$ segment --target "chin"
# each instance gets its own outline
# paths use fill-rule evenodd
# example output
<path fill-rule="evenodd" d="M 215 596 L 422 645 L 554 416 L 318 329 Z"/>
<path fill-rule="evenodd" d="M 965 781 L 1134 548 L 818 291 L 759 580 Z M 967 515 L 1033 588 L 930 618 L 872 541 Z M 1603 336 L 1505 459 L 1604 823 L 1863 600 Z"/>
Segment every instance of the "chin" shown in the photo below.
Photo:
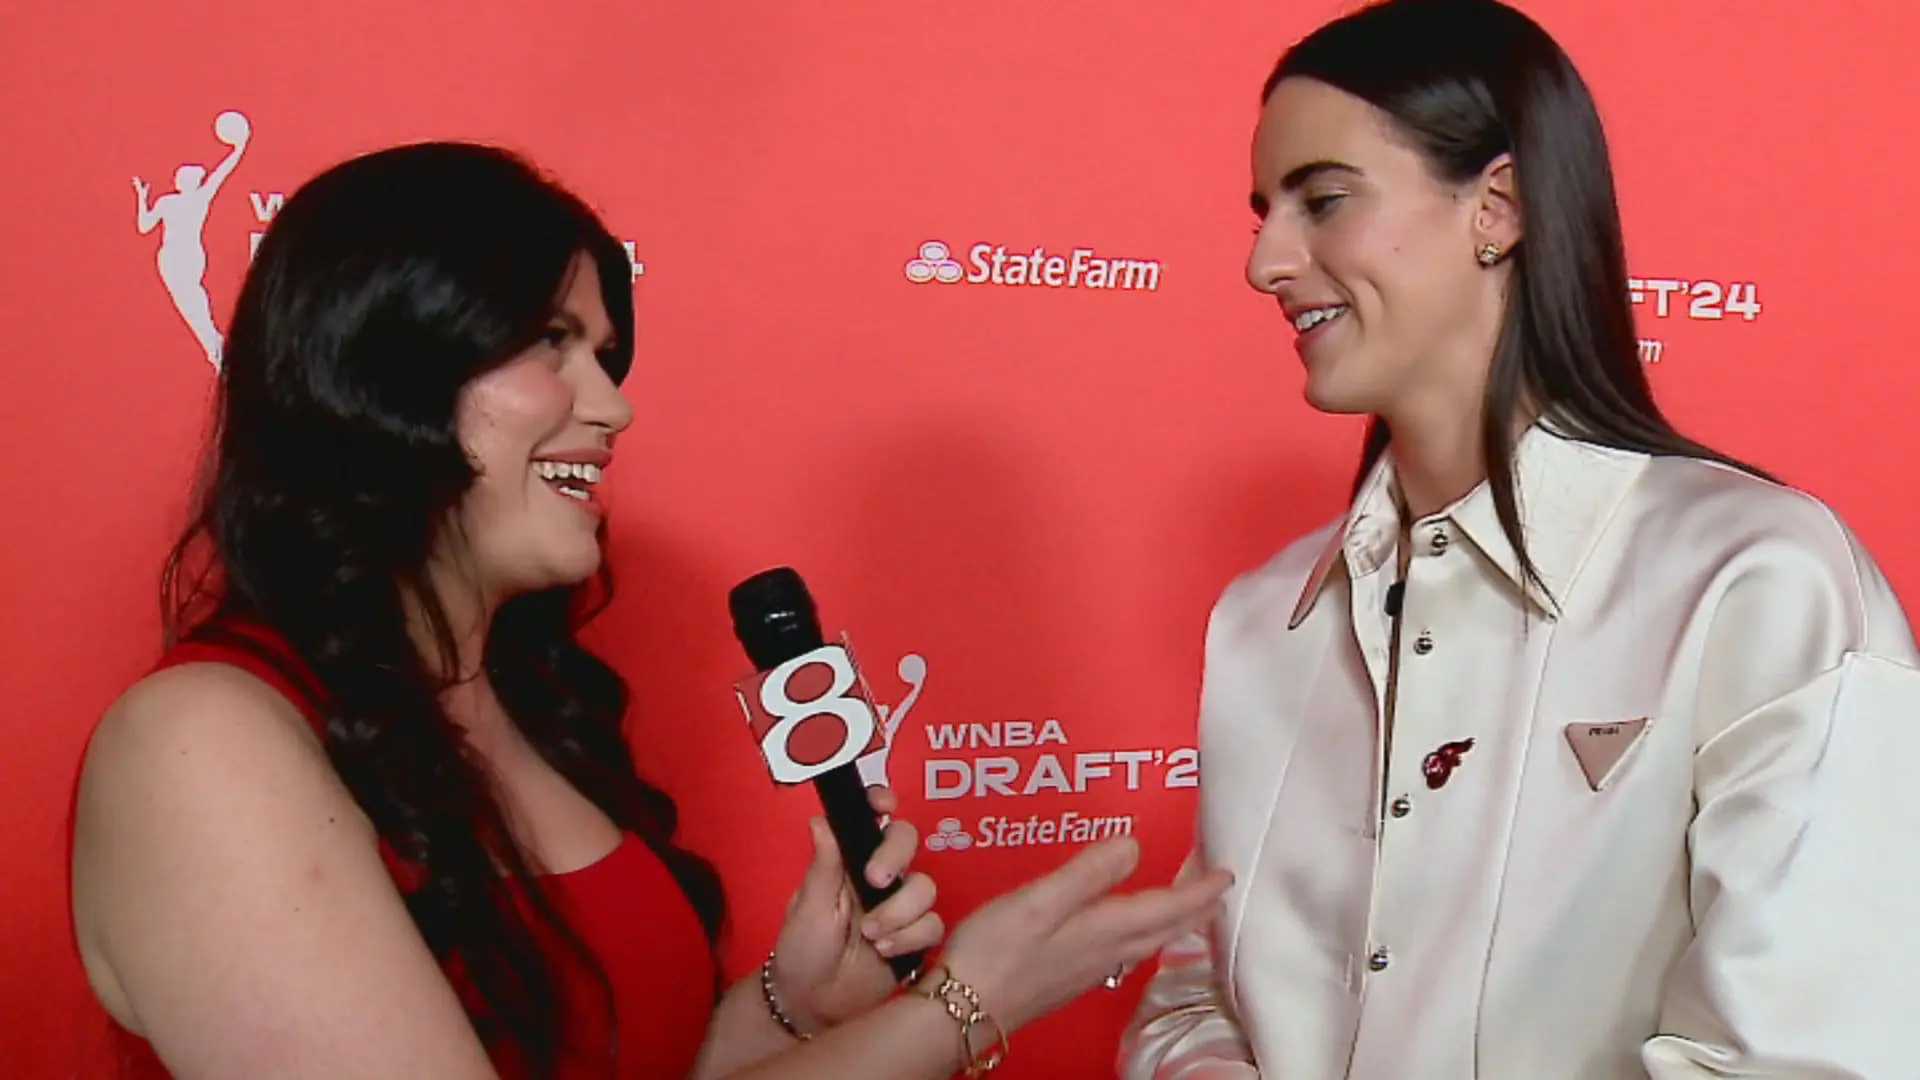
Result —
<path fill-rule="evenodd" d="M 1365 399 L 1364 395 L 1341 392 L 1340 388 L 1319 385 L 1310 377 L 1304 391 L 1305 400 L 1318 411 L 1336 415 L 1355 415 L 1368 414 L 1376 411 Z"/>
<path fill-rule="evenodd" d="M 551 551 L 519 575 L 520 587 L 517 591 L 532 592 L 576 587 L 589 582 L 600 569 L 603 558 L 597 544 L 583 550 Z"/>
<path fill-rule="evenodd" d="M 588 581 L 600 570 L 603 560 L 603 556 L 597 545 L 588 553 L 579 554 L 559 562 L 556 567 L 555 585 L 565 587 L 577 586 Z"/>

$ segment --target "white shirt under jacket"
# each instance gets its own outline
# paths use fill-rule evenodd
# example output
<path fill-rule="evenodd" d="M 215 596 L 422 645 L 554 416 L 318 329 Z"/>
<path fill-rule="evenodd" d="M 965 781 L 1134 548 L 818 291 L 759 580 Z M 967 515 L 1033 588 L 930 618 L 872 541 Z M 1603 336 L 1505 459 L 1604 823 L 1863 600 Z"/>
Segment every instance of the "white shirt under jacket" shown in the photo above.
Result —
<path fill-rule="evenodd" d="M 1200 728 L 1202 771 L 1196 861 L 1230 868 L 1238 877 L 1214 931 L 1169 947 L 1119 1053 L 1126 1080 L 1605 1080 L 1727 1077 L 1920 1079 L 1920 657 L 1895 593 L 1849 530 L 1818 500 L 1713 463 L 1616 451 L 1564 439 L 1534 426 L 1515 453 L 1524 536 L 1556 610 L 1522 582 L 1486 486 L 1412 526 L 1391 740 L 1379 720 L 1386 712 L 1399 523 L 1389 465 L 1376 469 L 1347 515 L 1229 586 L 1209 623 Z"/>

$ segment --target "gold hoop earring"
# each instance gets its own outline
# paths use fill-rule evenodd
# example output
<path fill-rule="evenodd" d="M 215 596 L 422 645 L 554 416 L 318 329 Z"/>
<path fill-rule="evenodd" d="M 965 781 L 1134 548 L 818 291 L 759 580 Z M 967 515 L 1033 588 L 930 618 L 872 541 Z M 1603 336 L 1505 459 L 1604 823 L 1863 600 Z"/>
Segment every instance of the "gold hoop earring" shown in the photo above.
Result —
<path fill-rule="evenodd" d="M 1478 261 L 1481 265 L 1490 267 L 1498 261 L 1502 253 L 1498 246 L 1490 243 L 1482 247 L 1478 253 Z"/>

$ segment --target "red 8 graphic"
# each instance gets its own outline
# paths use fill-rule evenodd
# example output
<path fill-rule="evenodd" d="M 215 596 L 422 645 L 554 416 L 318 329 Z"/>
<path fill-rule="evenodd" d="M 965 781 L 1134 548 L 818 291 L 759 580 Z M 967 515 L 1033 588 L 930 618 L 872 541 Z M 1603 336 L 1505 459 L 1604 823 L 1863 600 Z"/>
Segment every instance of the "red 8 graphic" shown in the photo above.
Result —
<path fill-rule="evenodd" d="M 825 645 L 777 666 L 756 681 L 740 688 L 740 698 L 750 726 L 776 783 L 799 785 L 884 746 L 881 729 L 850 653 L 843 645 Z"/>

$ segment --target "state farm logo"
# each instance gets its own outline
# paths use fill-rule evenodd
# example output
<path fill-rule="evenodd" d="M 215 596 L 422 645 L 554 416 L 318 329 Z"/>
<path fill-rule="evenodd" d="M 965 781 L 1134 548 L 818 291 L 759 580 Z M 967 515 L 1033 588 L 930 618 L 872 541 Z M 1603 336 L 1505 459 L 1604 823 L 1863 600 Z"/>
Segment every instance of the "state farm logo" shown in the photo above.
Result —
<path fill-rule="evenodd" d="M 1111 257 L 1088 247 L 1075 247 L 1065 254 L 1051 254 L 1039 245 L 1028 250 L 1010 250 L 1005 244 L 977 243 L 968 248 L 965 264 L 955 258 L 953 250 L 944 242 L 933 240 L 922 243 L 917 256 L 904 265 L 905 278 L 916 284 L 938 283 L 1095 290 L 1158 291 L 1162 275 L 1162 264 L 1157 260 Z"/>
<path fill-rule="evenodd" d="M 1088 815 L 1069 810 L 1056 815 L 1019 817 L 994 814 L 982 815 L 975 823 L 976 836 L 959 818 L 942 818 L 925 841 L 926 849 L 936 853 L 1032 846 L 1083 845 L 1115 837 L 1132 835 L 1135 819 L 1131 814 L 1109 815 Z"/>
<path fill-rule="evenodd" d="M 224 334 L 216 319 L 205 279 L 211 261 L 205 231 L 215 199 L 240 165 L 253 139 L 254 124 L 243 112 L 228 110 L 216 114 L 211 125 L 214 141 L 228 148 L 212 167 L 190 161 L 175 168 L 172 179 L 174 190 L 155 196 L 149 183 L 138 175 L 131 181 L 137 198 L 135 228 L 142 237 L 158 230 L 160 234 L 155 260 L 160 282 L 175 310 L 209 362 L 217 371 L 223 358 Z M 280 190 L 252 190 L 247 194 L 257 227 L 250 232 L 246 259 L 251 260 L 269 224 L 286 201 Z M 646 272 L 633 241 L 623 241 L 631 266 L 632 281 Z"/>

